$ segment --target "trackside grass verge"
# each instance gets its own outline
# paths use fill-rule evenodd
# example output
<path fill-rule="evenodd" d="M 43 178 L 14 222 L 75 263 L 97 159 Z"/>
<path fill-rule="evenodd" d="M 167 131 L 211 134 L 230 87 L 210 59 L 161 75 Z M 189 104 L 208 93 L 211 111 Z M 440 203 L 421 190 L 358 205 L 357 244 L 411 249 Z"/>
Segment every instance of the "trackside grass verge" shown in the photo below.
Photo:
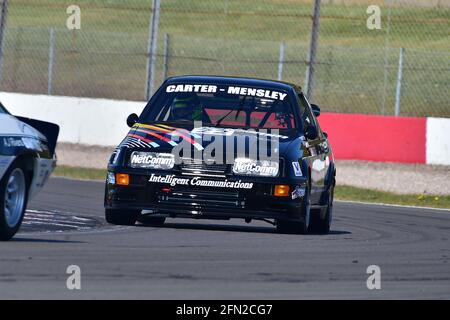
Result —
<path fill-rule="evenodd" d="M 51 176 L 70 178 L 74 179 L 89 180 L 105 180 L 107 171 L 106 169 L 96 169 L 76 167 L 64 166 L 57 166 L 55 170 Z"/>
<path fill-rule="evenodd" d="M 337 186 L 335 193 L 335 198 L 341 200 L 358 201 L 365 202 L 380 203 L 401 205 L 418 206 L 450 209 L 450 196 L 442 196 L 423 194 L 405 195 L 369 189 L 365 189 L 349 186 Z"/>
<path fill-rule="evenodd" d="M 450 209 L 450 196 L 420 195 L 403 195 L 380 191 L 360 188 L 349 186 L 336 186 L 335 198 L 339 200 L 359 201 L 364 202 L 380 203 L 400 205 L 419 206 Z M 74 179 L 95 180 L 105 181 L 106 176 L 106 169 L 99 169 L 81 168 L 65 166 L 58 166 L 54 171 L 53 176 L 70 178 Z"/>

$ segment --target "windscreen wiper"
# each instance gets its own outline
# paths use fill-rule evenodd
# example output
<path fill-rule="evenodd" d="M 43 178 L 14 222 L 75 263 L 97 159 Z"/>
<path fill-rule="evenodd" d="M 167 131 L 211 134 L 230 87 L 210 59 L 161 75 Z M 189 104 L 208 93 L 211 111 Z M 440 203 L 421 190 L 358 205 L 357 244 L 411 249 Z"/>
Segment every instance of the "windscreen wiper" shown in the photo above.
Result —
<path fill-rule="evenodd" d="M 234 110 L 230 110 L 230 111 L 218 120 L 215 126 L 216 127 L 218 127 L 224 119 L 228 117 Z M 244 97 L 241 102 L 238 108 L 237 114 L 235 119 L 237 119 L 237 116 L 242 110 L 244 106 L 245 101 L 247 97 L 248 96 L 244 96 Z"/>
<path fill-rule="evenodd" d="M 267 111 L 265 115 L 258 126 L 258 128 L 262 128 L 266 123 L 268 119 L 273 112 L 275 108 L 279 102 L 280 101 L 275 101 L 268 111 Z"/>
<path fill-rule="evenodd" d="M 243 109 L 244 103 L 247 96 L 244 97 L 244 98 L 241 106 L 237 112 L 235 118 L 236 121 L 240 113 Z M 255 97 L 253 97 L 252 103 L 254 103 Z M 247 123 L 246 124 L 247 126 Z"/>

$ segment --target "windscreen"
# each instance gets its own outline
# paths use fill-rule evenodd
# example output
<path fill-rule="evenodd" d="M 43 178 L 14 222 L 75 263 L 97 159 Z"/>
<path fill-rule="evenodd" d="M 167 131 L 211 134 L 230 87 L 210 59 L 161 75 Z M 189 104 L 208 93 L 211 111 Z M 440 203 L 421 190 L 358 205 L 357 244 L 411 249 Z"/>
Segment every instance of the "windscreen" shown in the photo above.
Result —
<path fill-rule="evenodd" d="M 205 125 L 217 127 L 239 127 L 271 129 L 291 129 L 296 127 L 293 109 L 286 92 L 278 89 L 245 87 L 229 85 L 197 84 L 171 84 L 164 87 L 146 108 L 141 116 L 140 121 L 145 123 L 158 122 L 189 122 L 200 121 Z"/>

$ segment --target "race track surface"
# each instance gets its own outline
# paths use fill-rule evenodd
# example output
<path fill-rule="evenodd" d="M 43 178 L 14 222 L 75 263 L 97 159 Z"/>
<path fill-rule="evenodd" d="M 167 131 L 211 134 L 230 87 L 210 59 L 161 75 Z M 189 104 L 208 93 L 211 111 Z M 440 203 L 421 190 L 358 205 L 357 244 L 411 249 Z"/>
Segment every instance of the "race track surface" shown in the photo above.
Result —
<path fill-rule="evenodd" d="M 104 223 L 102 201 L 104 187 L 103 183 L 52 178 L 38 197 L 31 202 L 22 229 L 12 241 L 0 243 L 0 299 L 22 298 L 43 299 L 51 298 L 64 299 L 108 298 L 131 299 L 289 299 L 320 298 L 345 299 L 450 298 L 450 211 L 336 202 L 332 232 L 328 235 L 287 235 L 275 233 L 274 227 L 264 222 L 246 223 L 240 220 L 220 221 L 177 219 L 168 219 L 164 228 L 155 228 L 138 225 L 134 227 L 111 226 Z M 78 265 L 81 269 L 81 290 L 67 290 L 66 285 L 67 275 L 66 270 L 69 265 Z M 369 290 L 366 285 L 367 276 L 366 270 L 369 265 L 378 265 L 381 269 L 381 290 Z"/>

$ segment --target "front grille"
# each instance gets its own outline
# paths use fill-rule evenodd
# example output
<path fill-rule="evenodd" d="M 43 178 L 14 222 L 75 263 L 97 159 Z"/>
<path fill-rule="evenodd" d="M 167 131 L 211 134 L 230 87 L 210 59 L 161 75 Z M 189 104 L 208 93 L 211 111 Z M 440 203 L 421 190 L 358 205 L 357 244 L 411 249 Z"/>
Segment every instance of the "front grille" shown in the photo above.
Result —
<path fill-rule="evenodd" d="M 211 191 L 177 188 L 168 193 L 162 193 L 158 194 L 158 198 L 159 202 L 166 203 L 177 204 L 181 203 L 184 205 L 201 209 L 201 208 L 210 207 L 212 208 L 217 207 L 242 208 L 245 206 L 245 201 L 239 196 L 239 192 L 234 190 L 226 191 Z"/>
<path fill-rule="evenodd" d="M 180 167 L 181 167 L 181 173 L 184 175 L 193 176 L 216 177 L 224 178 L 226 176 L 227 168 L 227 164 L 209 164 L 202 162 L 196 162 L 192 159 L 187 159 L 189 160 L 184 160 Z"/>

